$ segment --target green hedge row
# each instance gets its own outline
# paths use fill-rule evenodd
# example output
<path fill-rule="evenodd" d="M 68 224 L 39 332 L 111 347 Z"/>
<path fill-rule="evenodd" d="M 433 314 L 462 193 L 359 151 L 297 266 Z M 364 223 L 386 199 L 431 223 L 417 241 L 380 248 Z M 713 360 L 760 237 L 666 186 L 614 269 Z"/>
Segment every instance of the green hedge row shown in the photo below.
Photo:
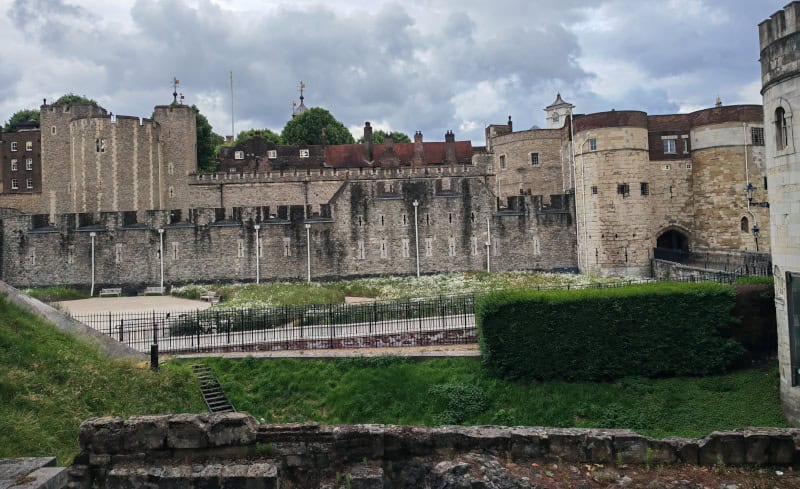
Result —
<path fill-rule="evenodd" d="M 607 380 L 630 376 L 706 375 L 725 371 L 744 351 L 735 340 L 725 338 L 732 323 L 731 309 L 734 303 L 733 287 L 710 283 L 657 283 L 607 289 L 539 292 L 509 291 L 492 293 L 477 299 L 476 313 L 483 363 L 500 377 L 526 379 Z"/>

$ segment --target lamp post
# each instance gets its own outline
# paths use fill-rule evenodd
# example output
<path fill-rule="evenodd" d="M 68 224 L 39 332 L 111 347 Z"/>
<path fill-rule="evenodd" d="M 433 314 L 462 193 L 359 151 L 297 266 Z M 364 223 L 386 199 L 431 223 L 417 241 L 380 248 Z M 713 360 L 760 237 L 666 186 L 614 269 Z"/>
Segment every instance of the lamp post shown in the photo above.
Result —
<path fill-rule="evenodd" d="M 256 251 L 256 284 L 260 284 L 260 243 L 259 236 L 260 224 L 255 224 L 254 227 L 255 231 Z"/>
<path fill-rule="evenodd" d="M 486 220 L 487 224 L 487 240 L 485 244 L 486 245 L 487 261 L 487 273 L 490 273 L 491 269 L 490 264 L 490 256 L 491 238 L 490 223 L 490 219 L 488 216 Z"/>
<path fill-rule="evenodd" d="M 90 296 L 93 296 L 94 292 L 95 284 L 95 242 L 96 232 L 90 232 L 91 246 L 91 285 Z"/>
<path fill-rule="evenodd" d="M 311 284 L 311 264 L 310 241 L 310 234 L 311 224 L 307 223 L 306 222 L 305 227 L 307 235 L 307 282 Z"/>
<path fill-rule="evenodd" d="M 415 242 L 416 264 L 416 274 L 418 279 L 420 276 L 420 267 L 419 254 L 418 219 L 418 209 L 419 203 L 417 199 L 412 202 L 414 209 L 415 220 L 414 218 L 415 224 L 414 228 L 415 230 Z"/>
<path fill-rule="evenodd" d="M 163 238 L 164 228 L 158 228 L 159 238 L 159 248 L 160 270 L 160 290 L 162 294 L 164 290 L 164 259 Z"/>
<path fill-rule="evenodd" d="M 755 242 L 756 252 L 759 252 L 758 239 L 760 230 L 758 226 L 754 224 L 752 228 L 752 230 Z"/>

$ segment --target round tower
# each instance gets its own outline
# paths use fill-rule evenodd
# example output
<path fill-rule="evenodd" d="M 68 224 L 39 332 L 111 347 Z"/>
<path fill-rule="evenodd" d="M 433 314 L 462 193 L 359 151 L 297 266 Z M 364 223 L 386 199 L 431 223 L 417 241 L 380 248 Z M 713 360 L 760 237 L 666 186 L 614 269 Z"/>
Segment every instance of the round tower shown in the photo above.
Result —
<path fill-rule="evenodd" d="M 574 121 L 576 200 L 579 252 L 579 267 L 582 272 L 603 275 L 648 275 L 650 270 L 650 224 L 648 127 L 647 114 L 639 111 L 611 111 L 576 117 Z"/>
<path fill-rule="evenodd" d="M 770 208 L 771 243 L 774 272 L 781 398 L 784 411 L 790 423 L 800 427 L 800 238 L 800 198 L 797 189 L 800 178 L 800 131 L 794 129 L 795 115 L 800 116 L 800 2 L 794 1 L 759 25 L 760 44 L 767 176 L 769 181 L 768 193 Z"/>

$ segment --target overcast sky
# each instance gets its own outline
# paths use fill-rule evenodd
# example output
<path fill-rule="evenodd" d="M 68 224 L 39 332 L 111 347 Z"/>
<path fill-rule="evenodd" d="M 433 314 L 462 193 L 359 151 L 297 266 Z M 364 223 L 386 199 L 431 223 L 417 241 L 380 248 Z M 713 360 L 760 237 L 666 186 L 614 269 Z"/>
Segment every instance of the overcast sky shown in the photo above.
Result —
<path fill-rule="evenodd" d="M 652 114 L 686 112 L 712 106 L 718 94 L 724 104 L 761 103 L 757 24 L 781 8 L 790 0 L 426 0 L 384 1 L 324 0 L 261 1 L 245 0 L 0 0 L 0 123 L 20 108 L 34 108 L 69 91 L 93 98 L 114 114 L 150 117 L 154 105 L 171 103 L 172 79 L 177 76 L 186 104 L 196 104 L 220 134 L 231 133 L 229 72 L 233 71 L 236 130 L 266 127 L 279 131 L 290 117 L 300 79 L 306 83 L 306 105 L 324 107 L 359 136 L 365 120 L 377 127 L 406 132 L 423 131 L 426 140 L 443 140 L 445 131 L 452 128 L 458 140 L 469 139 L 482 146 L 484 125 L 504 122 L 510 114 L 517 129 L 545 125 L 543 108 L 553 101 L 558 91 L 582 113 L 619 109 L 638 109 Z"/>

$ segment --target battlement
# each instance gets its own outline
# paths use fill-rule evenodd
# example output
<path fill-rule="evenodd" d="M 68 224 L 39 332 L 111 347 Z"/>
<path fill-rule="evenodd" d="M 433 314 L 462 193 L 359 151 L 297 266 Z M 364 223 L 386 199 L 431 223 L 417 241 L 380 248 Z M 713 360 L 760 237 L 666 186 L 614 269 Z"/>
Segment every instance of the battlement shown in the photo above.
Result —
<path fill-rule="evenodd" d="M 112 124 L 128 125 L 129 126 L 136 125 L 141 127 L 145 125 L 157 125 L 157 122 L 149 118 L 143 118 L 136 116 L 131 116 L 107 114 L 94 114 L 90 115 L 76 117 L 70 120 L 70 125 L 74 126 L 83 121 L 91 123 L 98 122 L 105 122 Z"/>
<path fill-rule="evenodd" d="M 782 10 L 775 13 L 767 20 L 759 24 L 759 33 L 761 52 L 762 94 L 773 85 L 785 79 L 800 75 L 800 1 L 793 1 Z"/>
<path fill-rule="evenodd" d="M 454 166 L 444 165 L 431 166 L 424 167 L 364 167 L 344 169 L 325 167 L 317 169 L 302 169 L 298 168 L 266 172 L 200 173 L 191 175 L 189 185 L 216 185 L 227 182 L 234 183 L 250 182 L 255 183 L 315 181 L 374 180 L 392 178 L 428 177 L 433 178 L 447 176 L 469 176 L 478 177 L 486 175 L 486 169 L 479 166 L 469 165 L 458 165 Z"/>
<path fill-rule="evenodd" d="M 784 9 L 773 14 L 769 19 L 765 20 L 758 25 L 759 29 L 760 49 L 763 50 L 776 41 L 792 34 L 800 32 L 800 1 L 795 0 L 784 7 Z"/>

